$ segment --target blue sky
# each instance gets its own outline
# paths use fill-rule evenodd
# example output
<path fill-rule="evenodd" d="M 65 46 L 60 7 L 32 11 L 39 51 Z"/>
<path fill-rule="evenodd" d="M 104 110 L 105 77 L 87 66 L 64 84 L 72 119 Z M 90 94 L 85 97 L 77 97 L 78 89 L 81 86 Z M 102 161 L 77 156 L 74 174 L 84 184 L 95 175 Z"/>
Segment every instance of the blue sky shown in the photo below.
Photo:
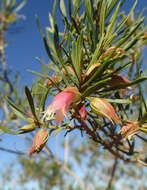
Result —
<path fill-rule="evenodd" d="M 10 42 L 7 48 L 6 49 L 7 61 L 8 65 L 11 69 L 15 71 L 20 71 L 21 75 L 22 84 L 26 84 L 31 85 L 31 84 L 35 77 L 31 73 L 27 72 L 27 68 L 28 69 L 34 70 L 39 72 L 40 70 L 40 64 L 35 60 L 35 56 L 45 60 L 47 64 L 48 58 L 46 54 L 40 34 L 37 28 L 35 18 L 35 14 L 37 14 L 39 19 L 41 28 L 45 33 L 45 26 L 49 26 L 49 22 L 48 15 L 49 11 L 52 11 L 52 7 L 54 0 L 28 0 L 25 6 L 20 13 L 20 14 L 25 16 L 27 18 L 25 19 L 21 19 L 19 23 L 19 25 L 13 26 L 13 30 L 11 29 L 8 34 L 6 39 L 10 41 Z M 19 137 L 5 136 L 5 137 L 4 141 L 0 144 L 5 146 L 7 142 L 7 147 L 13 147 L 21 151 L 21 147 L 24 146 L 24 142 L 23 142 L 21 137 Z M 0 168 L 2 167 L 5 162 L 5 165 L 7 161 L 15 158 L 15 156 L 8 154 L 9 153 L 0 152 L 1 157 Z M 138 0 L 139 2 L 136 8 L 136 10 L 140 11 L 141 10 L 146 6 L 147 8 L 147 0 Z M 134 0 L 127 0 L 128 3 L 123 7 L 128 10 L 129 10 L 133 4 Z M 15 34 L 15 29 L 19 29 L 19 27 L 24 29 L 20 32 Z M 145 51 L 145 61 L 147 58 L 147 51 Z M 18 4 L 22 0 L 17 0 Z M 145 15 L 147 15 L 147 11 L 146 10 Z M 60 28 L 61 26 L 61 21 L 59 26 Z M 147 61 L 144 62 L 147 63 Z M 58 13 L 57 16 L 58 18 Z M 26 151 L 28 150 L 23 150 Z"/>
<path fill-rule="evenodd" d="M 38 71 L 40 70 L 40 66 L 35 59 L 35 57 L 38 57 L 46 59 L 47 57 L 45 52 L 40 34 L 37 28 L 35 18 L 35 14 L 37 14 L 39 18 L 41 27 L 43 30 L 49 23 L 48 18 L 48 14 L 50 7 L 51 9 L 50 4 L 48 0 L 40 1 L 33 0 L 29 0 L 26 4 L 25 6 L 20 13 L 26 17 L 26 19 L 21 19 L 18 25 L 24 29 L 20 32 L 15 34 L 16 33 L 9 33 L 8 35 L 8 39 L 12 40 L 12 41 L 9 45 L 6 51 L 8 56 L 7 59 L 8 64 L 13 70 L 21 72 L 21 75 L 24 83 L 28 84 L 32 78 L 32 74 L 28 73 L 27 69 L 37 70 Z M 14 27 L 13 26 L 15 32 L 15 26 Z M 16 28 L 18 28 L 19 27 L 17 25 Z"/>

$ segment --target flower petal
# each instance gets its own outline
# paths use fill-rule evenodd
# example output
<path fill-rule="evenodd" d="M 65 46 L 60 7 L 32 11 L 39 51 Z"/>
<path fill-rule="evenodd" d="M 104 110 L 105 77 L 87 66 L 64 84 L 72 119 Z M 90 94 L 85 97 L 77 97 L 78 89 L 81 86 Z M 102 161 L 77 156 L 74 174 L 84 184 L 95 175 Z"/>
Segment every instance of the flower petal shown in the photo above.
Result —
<path fill-rule="evenodd" d="M 57 110 L 55 120 L 56 126 L 58 126 L 60 122 L 64 119 L 65 115 L 63 111 L 64 110 L 59 109 L 61 110 Z"/>

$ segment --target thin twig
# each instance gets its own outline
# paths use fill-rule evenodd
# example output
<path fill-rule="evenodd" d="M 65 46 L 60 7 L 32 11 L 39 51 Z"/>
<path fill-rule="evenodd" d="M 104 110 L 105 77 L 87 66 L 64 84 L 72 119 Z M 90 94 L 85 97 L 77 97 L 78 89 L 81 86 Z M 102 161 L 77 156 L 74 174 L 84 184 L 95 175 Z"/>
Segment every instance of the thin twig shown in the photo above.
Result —
<path fill-rule="evenodd" d="M 4 41 L 5 39 L 7 24 L 5 21 L 5 20 L 2 21 L 1 32 L 1 47 L 0 51 L 1 59 L 3 74 L 3 80 L 7 82 L 6 83 L 9 85 L 10 89 L 10 92 L 13 92 L 14 91 L 13 86 L 8 76 L 7 71 L 7 65 L 5 53 L 5 41 Z"/>
<path fill-rule="evenodd" d="M 14 154 L 21 155 L 25 155 L 26 153 L 20 151 L 16 151 L 9 149 L 1 147 L 0 146 L 0 150 L 3 151 Z"/>
<path fill-rule="evenodd" d="M 64 152 L 64 164 L 65 166 L 68 162 L 68 155 L 69 147 L 68 146 L 69 140 L 68 133 L 65 138 Z"/>
<path fill-rule="evenodd" d="M 110 190 L 112 185 L 112 184 L 115 174 L 117 167 L 118 163 L 118 159 L 119 158 L 115 157 L 114 163 L 112 167 L 112 171 L 110 179 L 108 183 L 108 185 L 106 189 L 106 190 Z"/>
<path fill-rule="evenodd" d="M 85 123 L 86 122 L 81 121 L 82 126 L 81 126 L 86 132 L 95 142 L 99 143 L 104 146 L 105 150 L 106 149 L 112 154 L 116 157 L 126 162 L 134 162 L 132 163 L 136 162 L 136 160 L 128 158 L 126 158 L 122 155 L 118 153 L 118 151 L 113 149 L 111 144 L 109 143 L 104 142 L 101 138 L 101 140 L 99 140 L 97 135 L 96 135 L 95 131 L 93 131 L 89 128 L 88 127 Z"/>

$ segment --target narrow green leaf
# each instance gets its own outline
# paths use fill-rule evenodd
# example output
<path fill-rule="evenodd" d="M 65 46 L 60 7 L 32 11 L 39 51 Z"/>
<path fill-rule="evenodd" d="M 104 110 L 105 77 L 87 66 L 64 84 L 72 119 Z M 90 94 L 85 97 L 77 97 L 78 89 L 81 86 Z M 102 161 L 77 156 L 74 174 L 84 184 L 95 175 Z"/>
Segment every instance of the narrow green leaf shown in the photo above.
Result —
<path fill-rule="evenodd" d="M 57 60 L 60 66 L 59 65 L 60 70 L 61 68 L 65 68 L 63 69 L 67 72 L 67 76 L 69 77 L 69 80 L 67 79 L 68 78 L 63 75 L 63 79 L 66 85 L 66 86 L 70 85 L 69 81 L 70 80 L 72 80 L 72 82 L 74 82 L 71 77 L 70 76 L 70 75 L 67 69 L 66 68 L 65 63 L 64 65 L 64 60 L 62 54 L 62 48 L 60 46 L 59 41 L 58 28 L 56 24 L 54 26 L 54 32 L 53 36 L 54 34 L 54 39 L 55 49 L 57 57 L 58 60 Z"/>
<path fill-rule="evenodd" d="M 100 31 L 100 39 L 104 34 L 104 28 L 105 24 L 106 10 L 107 9 L 106 6 L 107 8 L 106 0 L 103 0 L 102 3 L 100 14 L 100 25 L 99 23 L 100 29 L 99 27 Z"/>
<path fill-rule="evenodd" d="M 26 4 L 26 0 L 22 1 L 14 10 L 15 13 L 16 11 L 16 13 L 20 11 L 24 6 Z"/>
<path fill-rule="evenodd" d="M 147 139 L 142 136 L 141 136 L 137 134 L 135 134 L 136 136 L 142 140 L 147 143 Z"/>
<path fill-rule="evenodd" d="M 56 64 L 56 63 L 50 51 L 46 38 L 45 37 L 43 38 L 44 46 L 49 57 L 52 61 L 52 62 Z"/>
<path fill-rule="evenodd" d="M 6 4 L 7 8 L 7 10 L 10 14 L 11 13 L 16 3 L 16 0 L 12 0 L 10 1 L 6 1 L 7 5 Z"/>
<path fill-rule="evenodd" d="M 59 6 L 62 14 L 65 18 L 66 16 L 66 10 L 64 0 L 59 0 L 59 5 L 61 6 Z"/>
<path fill-rule="evenodd" d="M 124 46 L 124 50 L 127 51 L 135 45 L 138 41 L 139 40 L 140 40 L 142 35 L 144 34 L 145 30 L 144 30 L 138 34 L 134 37 L 133 38 L 128 44 Z"/>
<path fill-rule="evenodd" d="M 44 43 L 44 46 L 48 55 L 51 60 L 55 63 L 55 61 L 52 55 L 49 47 L 46 39 L 40 27 L 39 22 L 37 15 L 35 17 L 36 19 L 37 27 L 40 33 Z"/>
<path fill-rule="evenodd" d="M 49 14 L 49 18 L 51 29 L 52 34 L 54 31 L 54 23 L 53 18 L 50 12 Z"/>
<path fill-rule="evenodd" d="M 38 112 L 40 113 L 45 110 L 45 102 L 50 90 L 51 89 L 47 89 L 43 91 L 45 92 L 43 93 L 40 101 L 39 110 Z"/>
<path fill-rule="evenodd" d="M 79 80 L 78 71 L 78 65 L 76 63 L 76 43 L 74 40 L 72 43 L 72 64 L 73 68 L 78 80 Z"/>
<path fill-rule="evenodd" d="M 113 41 L 117 36 L 117 33 L 115 33 L 111 35 L 109 39 L 105 42 L 104 47 L 105 49 L 108 48 Z"/>
<path fill-rule="evenodd" d="M 55 19 L 56 7 L 56 0 L 54 0 L 53 11 L 53 21 L 54 27 L 56 23 Z"/>
<path fill-rule="evenodd" d="M 136 23 L 132 30 L 123 38 L 122 37 L 118 40 L 117 41 L 116 47 L 119 47 L 125 43 L 126 43 L 126 42 L 129 38 L 129 37 L 133 35 L 134 33 L 143 22 L 144 20 L 144 18 L 143 18 L 137 23 Z"/>
<path fill-rule="evenodd" d="M 0 124 L 0 129 L 5 133 L 12 134 L 15 135 L 20 133 L 18 132 L 13 131 L 8 128 L 1 125 L 1 122 Z"/>
<path fill-rule="evenodd" d="M 36 120 L 37 122 L 38 120 L 38 119 L 36 115 L 35 108 L 33 100 L 33 98 L 29 89 L 26 85 L 25 88 L 25 93 L 27 97 L 30 108 L 33 115 Z"/>
<path fill-rule="evenodd" d="M 57 129 L 56 129 L 53 134 L 53 136 L 55 136 L 61 132 L 63 130 L 67 128 L 65 127 L 61 127 Z"/>
<path fill-rule="evenodd" d="M 10 108 L 15 115 L 19 118 L 23 120 L 23 121 L 30 122 L 30 121 L 31 120 L 27 119 L 29 116 L 26 118 L 27 117 L 23 117 L 25 116 L 20 112 L 17 110 L 13 108 L 15 107 L 10 106 Z"/>
<path fill-rule="evenodd" d="M 109 0 L 108 3 L 108 9 L 106 11 L 106 18 L 110 15 L 116 5 L 118 1 L 119 0 Z"/>
<path fill-rule="evenodd" d="M 97 62 L 100 55 L 100 49 L 102 45 L 104 37 L 104 35 L 102 35 L 102 37 L 100 39 L 99 43 L 98 43 L 96 48 L 92 56 L 92 58 L 85 72 L 87 72 L 87 71 L 91 66 Z"/>
<path fill-rule="evenodd" d="M 2 0 L 2 4 L 1 7 L 3 15 L 5 15 L 6 7 L 6 0 Z"/>
<path fill-rule="evenodd" d="M 89 0 L 85 0 L 85 5 L 86 13 L 88 17 L 89 21 L 91 23 L 92 29 L 93 27 L 93 22 L 92 11 L 91 4 Z"/>
<path fill-rule="evenodd" d="M 105 39 L 106 40 L 110 38 L 113 32 L 115 27 L 116 19 L 117 19 L 120 8 L 120 3 L 119 3 L 114 13 L 109 21 L 110 23 L 107 29 Z"/>
<path fill-rule="evenodd" d="M 50 47 L 53 52 L 55 52 L 55 48 L 51 37 L 50 32 L 48 27 L 46 27 L 46 32 L 48 43 L 49 48 Z"/>
<path fill-rule="evenodd" d="M 78 75 L 80 78 L 81 74 L 81 62 L 83 50 L 82 51 L 83 43 L 83 32 L 81 32 L 80 37 L 79 35 L 76 43 L 76 62 L 78 70 Z"/>
<path fill-rule="evenodd" d="M 95 50 L 96 44 L 96 38 L 97 40 L 96 35 L 96 30 L 95 29 L 93 16 L 91 2 L 89 0 L 85 0 L 85 5 L 87 20 L 87 25 L 91 24 L 90 25 L 90 29 L 87 34 L 88 34 L 89 36 L 92 31 L 92 39 L 93 47 Z M 90 35 L 89 38 L 90 40 Z"/>
<path fill-rule="evenodd" d="M 124 25 L 133 12 L 135 8 L 138 1 L 139 0 L 136 0 L 132 8 L 129 13 L 120 23 L 117 29 L 116 28 L 116 33 L 120 32 L 119 31 Z"/>
<path fill-rule="evenodd" d="M 110 99 L 106 98 L 107 101 L 111 103 L 124 104 L 131 104 L 132 102 L 128 99 Z"/>
<path fill-rule="evenodd" d="M 57 88 L 60 92 L 61 90 L 61 89 L 58 84 L 51 79 L 52 78 L 47 75 L 43 74 L 30 70 L 27 71 L 30 72 L 33 74 L 35 74 L 35 75 L 40 77 L 49 79 Z"/>
<path fill-rule="evenodd" d="M 147 134 L 147 129 L 145 128 L 140 128 L 141 131 Z"/>
<path fill-rule="evenodd" d="M 6 98 L 7 102 L 16 110 L 24 115 L 26 115 L 28 118 L 28 114 L 22 110 L 17 106 L 7 97 Z"/>
<path fill-rule="evenodd" d="M 116 59 L 108 61 L 106 60 L 105 62 L 101 64 L 95 72 L 89 79 L 89 80 L 84 83 L 82 87 L 83 88 L 88 87 L 88 86 L 90 83 L 91 82 L 96 78 L 98 78 L 96 79 L 100 78 L 105 70 L 105 69 L 109 68 L 108 67 L 111 63 L 115 64 L 115 61 L 118 59 L 114 60 Z M 112 53 L 113 55 L 113 51 L 108 57 L 109 60 Z"/>
<path fill-rule="evenodd" d="M 140 124 L 143 124 L 147 119 L 147 111 L 143 116 L 140 121 Z"/>
<path fill-rule="evenodd" d="M 39 24 L 39 20 L 37 15 L 35 15 L 35 16 L 37 27 L 42 37 L 43 39 L 44 37 L 44 35 L 41 29 Z"/>
<path fill-rule="evenodd" d="M 72 13 L 71 8 L 72 10 L 71 6 L 72 8 L 71 4 L 71 0 L 68 0 L 68 7 L 69 17 L 71 18 Z"/>
<path fill-rule="evenodd" d="M 112 78 L 109 78 L 96 82 L 92 85 L 89 85 L 91 86 L 87 88 L 82 94 L 81 98 L 83 99 L 87 96 L 88 96 L 93 93 L 96 93 L 94 92 L 102 87 L 104 87 L 104 85 L 106 85 L 111 79 Z"/>

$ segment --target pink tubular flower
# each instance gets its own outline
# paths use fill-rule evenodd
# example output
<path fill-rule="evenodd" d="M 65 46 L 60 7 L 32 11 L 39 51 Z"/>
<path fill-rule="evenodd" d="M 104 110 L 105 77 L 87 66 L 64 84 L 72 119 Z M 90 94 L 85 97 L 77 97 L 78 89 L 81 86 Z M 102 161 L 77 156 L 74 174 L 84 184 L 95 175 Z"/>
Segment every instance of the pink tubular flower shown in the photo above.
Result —
<path fill-rule="evenodd" d="M 78 111 L 79 114 L 81 119 L 84 120 L 88 119 L 87 118 L 87 112 L 85 107 L 83 103 L 79 108 Z"/>
<path fill-rule="evenodd" d="M 79 96 L 80 94 L 77 88 L 73 87 L 68 87 L 63 91 L 56 95 L 52 102 L 49 106 L 45 112 L 44 116 L 42 117 L 45 118 L 47 120 L 51 120 L 55 118 L 53 117 L 55 112 L 56 112 L 55 119 L 56 126 L 57 125 L 63 120 L 67 113 L 69 109 L 71 104 L 73 101 L 77 101 L 80 96 Z"/>

